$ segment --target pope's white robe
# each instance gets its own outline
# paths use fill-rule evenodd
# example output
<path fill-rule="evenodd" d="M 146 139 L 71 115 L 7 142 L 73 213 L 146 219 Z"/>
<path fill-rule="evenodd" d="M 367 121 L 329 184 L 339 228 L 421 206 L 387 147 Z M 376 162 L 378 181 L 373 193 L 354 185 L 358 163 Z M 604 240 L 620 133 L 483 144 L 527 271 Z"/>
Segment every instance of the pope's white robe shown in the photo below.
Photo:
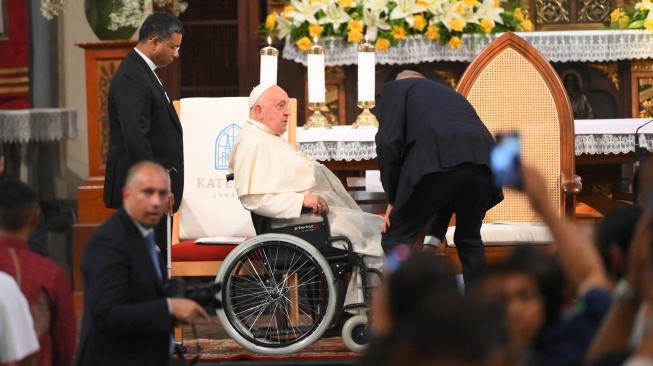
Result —
<path fill-rule="evenodd" d="M 300 218 L 304 195 L 309 194 L 318 195 L 326 201 L 330 210 L 328 217 L 332 236 L 346 236 L 352 242 L 354 251 L 366 255 L 366 264 L 372 268 L 381 268 L 384 254 L 381 245 L 381 230 L 383 219 L 379 216 L 363 212 L 347 192 L 339 180 L 329 169 L 305 154 L 296 150 L 286 139 L 275 134 L 262 123 L 249 119 L 240 132 L 231 153 L 228 169 L 235 175 L 235 186 L 239 199 L 245 208 L 260 215 L 275 218 L 273 225 L 288 225 L 315 220 L 311 213 Z M 363 302 L 362 291 L 356 291 L 356 283 L 361 284 L 358 274 L 355 270 L 348 288 L 345 303 Z M 334 242 L 334 246 L 345 246 Z"/>

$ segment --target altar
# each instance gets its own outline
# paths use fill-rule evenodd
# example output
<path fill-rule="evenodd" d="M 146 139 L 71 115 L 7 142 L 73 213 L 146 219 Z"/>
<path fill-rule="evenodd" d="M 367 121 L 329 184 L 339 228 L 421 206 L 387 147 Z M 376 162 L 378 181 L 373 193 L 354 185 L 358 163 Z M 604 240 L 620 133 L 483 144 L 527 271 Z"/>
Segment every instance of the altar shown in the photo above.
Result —
<path fill-rule="evenodd" d="M 636 129 L 652 120 L 643 118 L 578 120 L 574 121 L 575 137 L 576 172 L 583 178 L 584 189 L 580 199 L 603 212 L 614 207 L 615 201 L 629 199 L 628 189 L 632 175 L 636 135 L 642 150 L 653 154 L 653 122 L 640 128 L 637 136 Z M 339 177 L 346 186 L 346 178 L 352 176 L 364 176 L 364 170 L 377 170 L 376 147 L 374 140 L 377 129 L 372 127 L 353 129 L 349 125 L 335 126 L 331 129 L 313 128 L 306 130 L 298 128 L 296 135 L 298 149 L 326 165 Z"/>

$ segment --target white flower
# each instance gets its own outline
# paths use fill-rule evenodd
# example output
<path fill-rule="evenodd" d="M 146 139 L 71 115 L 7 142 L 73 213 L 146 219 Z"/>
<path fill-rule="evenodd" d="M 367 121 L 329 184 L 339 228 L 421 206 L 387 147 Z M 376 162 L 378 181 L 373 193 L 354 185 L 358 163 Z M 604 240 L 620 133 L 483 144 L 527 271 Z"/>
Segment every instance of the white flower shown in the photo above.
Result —
<path fill-rule="evenodd" d="M 502 21 L 501 15 L 505 10 L 499 6 L 495 6 L 495 0 L 483 0 L 483 3 L 477 8 L 476 14 L 479 19 L 487 19 L 493 22 L 493 27 L 496 23 L 503 24 L 503 19 Z"/>
<path fill-rule="evenodd" d="M 381 11 L 376 11 L 369 8 L 364 10 L 363 22 L 367 27 L 366 33 L 370 41 L 375 41 L 377 37 L 379 28 L 385 30 L 390 30 L 391 28 L 389 24 L 385 20 L 381 18 Z"/>
<path fill-rule="evenodd" d="M 369 0 L 364 3 L 365 8 L 368 9 L 375 11 L 379 13 L 383 12 L 387 12 L 388 8 L 388 0 Z"/>
<path fill-rule="evenodd" d="M 292 25 L 291 21 L 282 16 L 277 13 L 276 19 L 277 21 L 277 25 L 278 33 L 277 38 L 282 39 L 289 36 L 292 30 Z"/>
<path fill-rule="evenodd" d="M 393 20 L 400 19 L 404 18 L 411 27 L 413 26 L 414 22 L 414 14 L 422 12 L 427 9 L 422 5 L 417 4 L 415 0 L 396 0 L 397 5 L 390 14 L 390 19 Z"/>
<path fill-rule="evenodd" d="M 423 0 L 420 2 L 428 4 L 427 6 L 427 10 L 437 16 L 443 15 L 445 3 L 449 3 L 449 1 L 445 0 Z"/>
<path fill-rule="evenodd" d="M 643 13 L 644 11 L 648 10 L 648 13 L 646 19 L 650 19 L 653 18 L 653 2 L 650 0 L 642 0 L 642 1 L 635 4 L 634 8 Z"/>
<path fill-rule="evenodd" d="M 106 27 L 111 30 L 115 30 L 121 27 L 129 26 L 136 27 L 140 26 L 142 22 L 153 10 L 153 4 L 166 9 L 177 17 L 187 9 L 188 3 L 182 0 L 122 0 L 124 6 L 119 10 L 110 14 L 111 23 Z M 64 9 L 69 0 L 41 0 L 41 12 L 44 17 L 50 20 L 59 15 Z"/>
<path fill-rule="evenodd" d="M 324 9 L 325 17 L 321 18 L 318 22 L 318 24 L 325 24 L 332 23 L 334 30 L 338 29 L 342 23 L 348 22 L 351 18 L 347 13 L 344 7 L 337 6 L 334 2 L 329 5 Z"/>
<path fill-rule="evenodd" d="M 315 14 L 323 8 L 323 4 L 319 3 L 311 3 L 310 0 L 304 0 L 300 1 L 296 0 L 292 0 L 291 3 L 295 10 L 288 12 L 287 15 L 288 17 L 292 18 L 294 26 L 300 26 L 304 21 L 308 21 L 310 23 L 317 23 L 317 19 L 315 18 Z"/>

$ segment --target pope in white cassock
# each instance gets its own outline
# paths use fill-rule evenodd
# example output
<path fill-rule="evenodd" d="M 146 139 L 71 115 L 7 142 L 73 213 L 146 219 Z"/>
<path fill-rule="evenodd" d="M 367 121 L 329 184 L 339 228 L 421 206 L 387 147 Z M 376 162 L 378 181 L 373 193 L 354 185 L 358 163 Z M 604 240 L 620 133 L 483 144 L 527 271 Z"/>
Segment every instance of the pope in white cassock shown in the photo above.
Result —
<path fill-rule="evenodd" d="M 278 86 L 261 84 L 254 88 L 249 97 L 250 114 L 247 122 L 239 133 L 230 156 L 229 169 L 235 176 L 235 187 L 240 201 L 246 209 L 263 216 L 274 218 L 289 224 L 301 223 L 300 214 L 302 207 L 311 208 L 314 214 L 327 213 L 332 236 L 346 236 L 352 242 L 354 251 L 366 255 L 365 260 L 368 267 L 378 268 L 382 267 L 384 253 L 381 247 L 381 230 L 383 217 L 363 212 L 343 187 L 339 179 L 327 168 L 312 158 L 294 148 L 282 135 L 286 130 L 290 113 L 289 98 L 286 92 Z M 345 304 L 363 302 L 358 272 L 354 271 L 348 287 Z M 344 244 L 334 242 L 333 246 L 340 246 L 344 248 Z"/>

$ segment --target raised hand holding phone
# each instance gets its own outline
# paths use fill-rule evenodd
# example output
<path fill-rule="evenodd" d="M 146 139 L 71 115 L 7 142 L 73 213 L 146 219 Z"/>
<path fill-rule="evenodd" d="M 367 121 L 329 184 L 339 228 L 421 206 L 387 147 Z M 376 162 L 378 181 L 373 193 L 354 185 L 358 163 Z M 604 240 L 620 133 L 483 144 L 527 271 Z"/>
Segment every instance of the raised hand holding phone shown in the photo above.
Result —
<path fill-rule="evenodd" d="M 506 186 L 512 188 L 521 189 L 523 185 L 523 181 L 521 165 L 521 143 L 518 132 L 503 134 L 498 134 L 496 138 L 497 144 L 493 149 L 490 156 L 491 168 L 494 175 L 495 183 L 498 187 Z"/>

